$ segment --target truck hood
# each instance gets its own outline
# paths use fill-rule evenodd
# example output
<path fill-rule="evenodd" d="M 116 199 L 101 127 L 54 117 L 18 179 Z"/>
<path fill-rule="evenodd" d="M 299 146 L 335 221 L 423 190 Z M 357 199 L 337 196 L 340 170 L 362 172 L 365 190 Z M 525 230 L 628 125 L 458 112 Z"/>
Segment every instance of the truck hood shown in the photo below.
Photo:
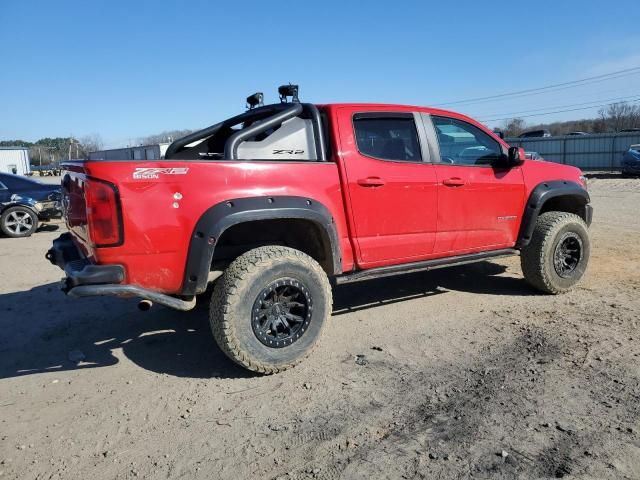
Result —
<path fill-rule="evenodd" d="M 522 165 L 522 169 L 525 182 L 529 190 L 534 188 L 539 184 L 547 181 L 562 180 L 574 182 L 586 188 L 584 177 L 582 171 L 578 168 L 573 166 L 556 163 L 544 160 L 525 160 Z"/>

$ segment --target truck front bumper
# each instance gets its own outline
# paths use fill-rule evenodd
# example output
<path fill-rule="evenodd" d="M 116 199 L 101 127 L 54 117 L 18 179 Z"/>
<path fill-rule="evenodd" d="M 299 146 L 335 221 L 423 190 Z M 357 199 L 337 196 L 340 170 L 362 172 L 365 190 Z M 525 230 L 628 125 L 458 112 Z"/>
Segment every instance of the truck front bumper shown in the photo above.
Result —
<path fill-rule="evenodd" d="M 76 297 L 97 296 L 139 297 L 175 309 L 184 311 L 191 310 L 196 304 L 195 297 L 185 300 L 133 285 L 120 285 L 125 279 L 125 271 L 123 266 L 115 264 L 109 265 L 95 265 L 81 255 L 77 247 L 74 243 L 69 233 L 65 233 L 53 241 L 53 245 L 48 251 L 45 256 L 50 262 L 64 270 L 66 276 L 63 280 L 62 290 L 68 295 Z"/>
<path fill-rule="evenodd" d="M 590 204 L 586 204 L 588 205 L 585 205 L 585 222 L 587 226 L 591 226 L 593 215 L 593 208 Z"/>

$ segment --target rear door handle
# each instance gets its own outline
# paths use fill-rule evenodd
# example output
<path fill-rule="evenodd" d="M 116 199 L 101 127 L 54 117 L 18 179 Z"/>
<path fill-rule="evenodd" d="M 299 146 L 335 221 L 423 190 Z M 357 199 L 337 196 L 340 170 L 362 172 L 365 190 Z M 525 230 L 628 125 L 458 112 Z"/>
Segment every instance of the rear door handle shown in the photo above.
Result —
<path fill-rule="evenodd" d="M 368 177 L 361 179 L 357 180 L 357 182 L 360 186 L 367 187 L 377 187 L 385 185 L 385 181 L 379 177 Z"/>
<path fill-rule="evenodd" d="M 456 187 L 457 186 L 461 186 L 465 185 L 465 181 L 462 179 L 458 177 L 455 177 L 443 180 L 443 185 Z"/>

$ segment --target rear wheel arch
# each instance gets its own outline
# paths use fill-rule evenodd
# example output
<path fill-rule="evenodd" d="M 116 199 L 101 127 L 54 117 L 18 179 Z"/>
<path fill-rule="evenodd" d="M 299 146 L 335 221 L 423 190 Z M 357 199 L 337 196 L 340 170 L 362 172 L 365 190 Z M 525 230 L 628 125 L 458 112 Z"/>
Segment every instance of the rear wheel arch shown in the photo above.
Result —
<path fill-rule="evenodd" d="M 213 262 L 227 263 L 251 249 L 264 245 L 285 245 L 298 249 L 315 259 L 329 276 L 341 273 L 341 254 L 334 220 L 328 208 L 318 201 L 309 198 L 290 196 L 271 196 L 267 197 L 252 197 L 229 200 L 212 206 L 199 219 L 192 233 L 183 280 L 182 295 L 192 295 L 205 292 L 208 282 L 208 276 Z"/>
<path fill-rule="evenodd" d="M 0 214 L 1 214 L 6 210 L 10 208 L 17 207 L 21 207 L 26 208 L 30 210 L 38 217 L 38 213 L 36 209 L 32 206 L 27 203 L 21 202 L 11 201 L 4 204 L 0 204 Z"/>
<path fill-rule="evenodd" d="M 567 212 L 577 215 L 589 226 L 591 219 L 590 197 L 586 189 L 576 182 L 561 180 L 540 183 L 531 193 L 524 210 L 516 247 L 521 248 L 527 246 L 532 238 L 538 218 L 542 214 L 551 211 Z"/>

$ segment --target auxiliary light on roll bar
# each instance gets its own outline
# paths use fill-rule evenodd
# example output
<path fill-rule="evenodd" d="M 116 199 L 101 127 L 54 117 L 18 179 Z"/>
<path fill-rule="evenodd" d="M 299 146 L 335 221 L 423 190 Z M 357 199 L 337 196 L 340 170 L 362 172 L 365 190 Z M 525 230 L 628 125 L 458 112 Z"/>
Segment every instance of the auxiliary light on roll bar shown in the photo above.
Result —
<path fill-rule="evenodd" d="M 246 98 L 247 107 L 249 110 L 264 105 L 264 96 L 262 92 L 256 92 Z"/>
<path fill-rule="evenodd" d="M 300 103 L 298 95 L 299 90 L 299 86 L 290 84 L 288 85 L 283 85 L 278 88 L 278 92 L 280 99 L 281 103 L 287 103 L 287 97 L 291 97 L 291 103 Z"/>

